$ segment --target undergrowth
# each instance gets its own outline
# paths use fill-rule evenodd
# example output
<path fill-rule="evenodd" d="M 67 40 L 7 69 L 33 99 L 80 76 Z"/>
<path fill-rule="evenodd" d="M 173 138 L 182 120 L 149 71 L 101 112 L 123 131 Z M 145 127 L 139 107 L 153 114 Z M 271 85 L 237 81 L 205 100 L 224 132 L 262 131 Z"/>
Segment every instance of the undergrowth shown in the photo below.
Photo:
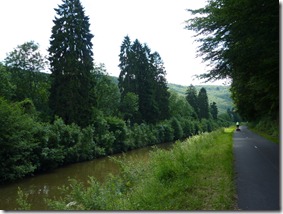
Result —
<path fill-rule="evenodd" d="M 258 122 L 252 122 L 248 124 L 249 128 L 256 133 L 269 140 L 275 143 L 279 143 L 279 134 L 280 136 L 279 127 L 279 122 L 273 121 L 267 118 L 265 118 Z"/>

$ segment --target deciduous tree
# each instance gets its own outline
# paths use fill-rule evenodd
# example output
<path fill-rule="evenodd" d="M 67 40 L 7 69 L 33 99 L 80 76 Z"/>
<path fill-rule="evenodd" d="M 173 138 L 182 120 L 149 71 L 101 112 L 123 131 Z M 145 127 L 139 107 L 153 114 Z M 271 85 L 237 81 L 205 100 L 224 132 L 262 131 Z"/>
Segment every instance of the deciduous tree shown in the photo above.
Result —
<path fill-rule="evenodd" d="M 5 59 L 5 68 L 9 73 L 9 78 L 10 82 L 13 86 L 13 93 L 10 99 L 14 101 L 21 101 L 27 98 L 32 100 L 37 110 L 42 111 L 40 112 L 47 115 L 48 109 L 48 101 L 50 82 L 49 77 L 46 73 L 42 73 L 47 69 L 48 63 L 46 57 L 42 55 L 39 49 L 39 44 L 35 43 L 34 41 L 30 41 L 18 46 L 12 51 L 8 53 Z"/>
<path fill-rule="evenodd" d="M 209 72 L 199 76 L 207 80 L 216 79 L 230 78 L 232 82 L 231 86 L 232 96 L 237 107 L 238 112 L 247 119 L 252 120 L 259 119 L 267 116 L 278 121 L 279 117 L 279 14 L 279 7 L 278 2 L 274 1 L 258 0 L 210 0 L 204 8 L 193 10 L 188 10 L 192 13 L 193 17 L 187 21 L 187 29 L 195 31 L 197 39 L 200 44 L 198 50 L 198 54 L 209 64 L 211 68 Z"/>

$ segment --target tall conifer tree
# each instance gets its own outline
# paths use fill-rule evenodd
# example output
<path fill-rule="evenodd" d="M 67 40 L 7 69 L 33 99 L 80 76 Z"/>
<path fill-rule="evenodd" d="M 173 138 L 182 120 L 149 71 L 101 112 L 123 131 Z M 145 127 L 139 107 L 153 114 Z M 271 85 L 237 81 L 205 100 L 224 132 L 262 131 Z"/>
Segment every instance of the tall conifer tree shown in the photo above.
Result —
<path fill-rule="evenodd" d="M 135 122 L 141 122 L 143 121 L 153 123 L 168 117 L 169 109 L 169 96 L 168 89 L 165 77 L 165 69 L 160 55 L 156 52 L 152 53 L 148 46 L 146 44 L 142 45 L 137 39 L 132 43 L 127 35 L 122 42 L 120 55 L 120 62 L 119 66 L 121 70 L 119 77 L 119 86 L 121 93 L 122 102 L 127 93 L 133 93 L 138 96 L 139 108 L 139 114 L 136 115 Z"/>
<path fill-rule="evenodd" d="M 212 116 L 212 118 L 216 120 L 218 116 L 218 108 L 216 103 L 214 102 L 210 104 L 210 112 Z"/>
<path fill-rule="evenodd" d="M 155 84 L 155 99 L 157 102 L 159 110 L 159 119 L 161 120 L 166 119 L 170 117 L 169 112 L 169 100 L 170 94 L 168 90 L 167 81 L 165 75 L 166 77 L 166 72 L 163 61 L 160 56 L 159 53 L 155 52 L 151 55 L 152 62 L 151 63 L 153 67 L 154 72 Z"/>
<path fill-rule="evenodd" d="M 198 99 L 199 115 L 199 119 L 209 119 L 209 108 L 207 92 L 206 92 L 205 88 L 201 88 L 198 95 Z"/>
<path fill-rule="evenodd" d="M 196 114 L 198 115 L 199 113 L 198 101 L 196 88 L 191 84 L 187 89 L 186 94 L 186 99 L 188 102 L 193 108 Z"/>
<path fill-rule="evenodd" d="M 126 36 L 123 41 L 120 49 L 120 53 L 119 57 L 120 61 L 119 67 L 121 71 L 118 80 L 118 85 L 121 93 L 122 99 L 125 97 L 128 92 L 131 92 L 136 93 L 135 89 L 134 91 L 135 79 L 135 75 L 133 74 L 133 70 L 131 67 L 131 66 L 133 63 L 131 61 L 133 54 L 131 48 L 131 42 L 129 37 L 127 36 Z"/>
<path fill-rule="evenodd" d="M 50 106 L 54 114 L 63 118 L 66 123 L 76 123 L 81 126 L 86 126 L 90 123 L 91 117 L 91 111 L 92 101 L 89 95 L 91 84 L 90 72 L 93 67 L 93 60 L 92 45 L 91 40 L 93 36 L 90 32 L 89 18 L 85 14 L 84 9 L 79 0 L 63 0 L 63 2 L 56 11 L 57 15 L 55 18 L 50 41 L 49 56 L 52 74 L 52 82 L 50 100 Z"/>

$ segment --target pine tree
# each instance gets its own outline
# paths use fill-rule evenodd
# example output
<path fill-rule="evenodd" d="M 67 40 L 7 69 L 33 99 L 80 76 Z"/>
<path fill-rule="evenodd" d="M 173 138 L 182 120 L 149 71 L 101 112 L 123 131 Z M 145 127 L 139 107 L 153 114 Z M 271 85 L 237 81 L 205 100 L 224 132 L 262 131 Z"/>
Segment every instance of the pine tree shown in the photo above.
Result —
<path fill-rule="evenodd" d="M 129 92 L 136 93 L 134 85 L 135 85 L 135 77 L 133 73 L 133 68 L 132 70 L 131 65 L 134 63 L 131 63 L 133 54 L 131 48 L 131 44 L 130 37 L 126 36 L 123 41 L 120 49 L 120 53 L 119 58 L 120 62 L 119 66 L 120 70 L 120 74 L 118 78 L 118 85 L 121 93 L 121 97 L 122 101 L 125 95 Z"/>
<path fill-rule="evenodd" d="M 207 95 L 206 90 L 205 88 L 201 88 L 198 95 L 198 99 L 199 115 L 199 119 L 209 119 L 209 108 L 208 99 Z"/>
<path fill-rule="evenodd" d="M 218 110 L 217 106 L 215 102 L 214 102 L 210 104 L 210 112 L 212 116 L 212 118 L 216 120 L 218 116 Z"/>
<path fill-rule="evenodd" d="M 186 94 L 186 98 L 188 102 L 193 108 L 196 114 L 199 115 L 199 112 L 198 101 L 196 88 L 191 84 L 187 89 Z"/>
<path fill-rule="evenodd" d="M 120 58 L 120 62 L 119 66 L 121 70 L 119 77 L 119 85 L 122 103 L 125 96 L 129 93 L 133 93 L 138 96 L 139 108 L 139 114 L 136 115 L 135 122 L 139 122 L 146 121 L 144 122 L 154 123 L 162 119 L 168 118 L 169 106 L 169 95 L 165 77 L 165 70 L 161 58 L 157 52 L 152 53 L 148 46 L 145 44 L 143 45 L 136 39 L 132 44 L 128 36 L 126 36 L 121 46 Z"/>
<path fill-rule="evenodd" d="M 91 40 L 93 36 L 90 32 L 89 18 L 85 14 L 84 9 L 79 0 L 63 0 L 63 4 L 59 6 L 59 8 L 55 10 L 57 14 L 55 18 L 51 36 L 49 52 L 50 56 L 49 58 L 52 72 L 52 80 L 50 100 L 50 106 L 53 112 L 53 114 L 62 117 L 66 123 L 76 123 L 81 126 L 88 126 L 91 120 L 91 113 L 92 101 L 89 95 L 91 84 L 90 72 L 93 67 L 93 60 L 92 45 Z"/>
<path fill-rule="evenodd" d="M 169 112 L 169 100 L 170 94 L 168 90 L 167 81 L 165 75 L 166 77 L 166 71 L 163 62 L 159 53 L 155 52 L 151 55 L 151 65 L 153 66 L 155 82 L 155 99 L 157 103 L 159 110 L 159 120 L 162 120 L 167 119 L 170 117 Z"/>

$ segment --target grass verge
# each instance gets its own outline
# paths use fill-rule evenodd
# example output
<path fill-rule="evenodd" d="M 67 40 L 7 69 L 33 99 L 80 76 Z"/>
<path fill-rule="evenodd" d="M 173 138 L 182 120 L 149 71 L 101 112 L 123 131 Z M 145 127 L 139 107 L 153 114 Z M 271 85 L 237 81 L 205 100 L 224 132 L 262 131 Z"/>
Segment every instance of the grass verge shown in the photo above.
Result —
<path fill-rule="evenodd" d="M 280 129 L 279 122 L 277 121 L 272 120 L 268 118 L 263 118 L 259 121 L 255 122 L 249 122 L 248 125 L 249 129 L 267 139 L 275 143 L 279 144 L 280 140 Z"/>
<path fill-rule="evenodd" d="M 253 127 L 249 127 L 250 130 L 263 137 L 277 144 L 279 144 L 280 140 L 279 137 L 275 137 L 267 133 L 257 129 Z"/>
<path fill-rule="evenodd" d="M 177 141 L 172 150 L 166 150 L 156 149 L 150 154 L 150 158 L 148 162 L 126 161 L 122 159 L 115 159 L 121 166 L 121 172 L 119 176 L 110 176 L 106 182 L 101 184 L 91 178 L 87 187 L 75 180 L 71 180 L 69 185 L 61 188 L 62 192 L 62 197 L 46 201 L 51 209 L 63 210 L 161 210 L 236 210 L 236 205 L 233 160 L 232 141 L 232 137 L 234 129 L 230 128 L 202 134 L 191 138 L 182 142 Z"/>

